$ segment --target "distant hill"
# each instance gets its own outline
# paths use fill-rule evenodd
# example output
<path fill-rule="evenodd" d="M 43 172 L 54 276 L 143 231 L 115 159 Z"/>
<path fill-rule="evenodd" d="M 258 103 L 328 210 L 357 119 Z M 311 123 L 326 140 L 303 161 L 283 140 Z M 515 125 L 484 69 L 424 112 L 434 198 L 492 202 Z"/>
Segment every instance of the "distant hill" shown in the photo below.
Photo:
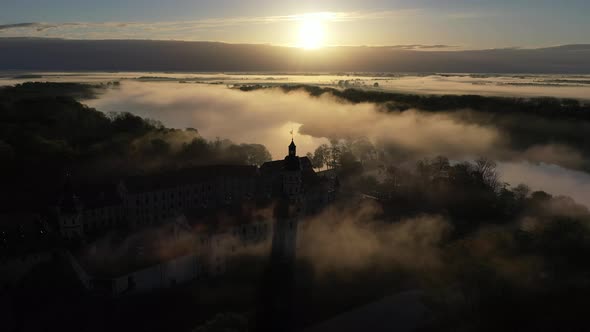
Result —
<path fill-rule="evenodd" d="M 215 71 L 348 72 L 460 72 L 483 73 L 562 73 L 577 74 L 590 73 L 590 45 L 567 45 L 547 48 L 529 49 L 514 48 L 464 51 L 425 51 L 401 49 L 396 47 L 330 47 L 313 51 L 287 47 L 255 44 L 230 44 L 214 42 L 161 41 L 155 40 L 76 40 L 29 38 L 0 38 L 0 70 L 78 71 L 82 70 L 101 71 Z"/>

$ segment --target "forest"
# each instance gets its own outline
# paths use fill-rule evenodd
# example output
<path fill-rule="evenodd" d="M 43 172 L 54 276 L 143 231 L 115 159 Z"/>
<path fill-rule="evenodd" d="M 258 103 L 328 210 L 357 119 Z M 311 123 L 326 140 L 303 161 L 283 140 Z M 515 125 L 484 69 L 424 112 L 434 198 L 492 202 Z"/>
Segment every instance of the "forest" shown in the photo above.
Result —
<path fill-rule="evenodd" d="M 142 118 L 130 113 L 104 113 L 81 104 L 82 99 L 94 98 L 106 88 L 115 88 L 119 84 L 95 85 L 72 83 L 24 83 L 16 86 L 0 88 L 0 170 L 2 174 L 2 199 L 11 203 L 3 206 L 17 209 L 46 202 L 60 187 L 66 174 L 89 181 L 98 182 L 102 180 L 201 165 L 224 164 L 238 164 L 259 165 L 271 158 L 270 154 L 264 146 L 259 144 L 238 144 L 222 138 L 206 139 L 195 128 L 177 129 L 167 128 L 157 121 Z"/>

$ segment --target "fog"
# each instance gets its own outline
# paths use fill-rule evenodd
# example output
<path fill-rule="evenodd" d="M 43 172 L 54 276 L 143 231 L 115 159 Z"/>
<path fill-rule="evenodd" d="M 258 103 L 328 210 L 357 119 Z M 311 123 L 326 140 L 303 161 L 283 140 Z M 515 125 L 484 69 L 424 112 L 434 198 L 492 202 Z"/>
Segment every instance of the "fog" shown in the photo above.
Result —
<path fill-rule="evenodd" d="M 324 273 L 346 270 L 360 270 L 370 268 L 398 267 L 410 270 L 416 270 L 440 268 L 441 261 L 439 244 L 449 235 L 452 227 L 444 218 L 437 216 L 424 216 L 403 220 L 397 223 L 390 223 L 379 220 L 379 207 L 368 199 L 358 206 L 350 207 L 331 207 L 307 221 L 302 225 L 299 237 L 298 257 L 309 261 L 320 275 Z"/>
<path fill-rule="evenodd" d="M 146 72 L 76 72 L 0 71 L 0 85 L 12 85 L 32 81 L 73 82 L 97 83 L 122 80 L 138 80 L 144 82 L 182 82 L 195 83 L 252 84 L 276 85 L 283 84 L 305 84 L 336 87 L 342 87 L 342 83 L 348 81 L 347 86 L 380 91 L 388 91 L 425 94 L 451 94 L 455 95 L 472 94 L 491 96 L 507 96 L 530 97 L 542 96 L 583 99 L 588 100 L 590 95 L 590 75 L 494 74 L 442 74 L 364 73 L 319 74 L 315 73 L 302 74 L 286 73 L 201 73 L 184 72 L 180 73 Z M 379 87 L 373 87 L 376 82 Z"/>
<path fill-rule="evenodd" d="M 400 151 L 414 158 L 437 155 L 443 155 L 457 159 L 469 159 L 481 155 L 506 161 L 501 170 L 503 180 L 515 184 L 524 182 L 536 189 L 542 189 L 552 193 L 569 195 L 590 206 L 588 184 L 586 174 L 551 165 L 556 164 L 566 167 L 578 167 L 583 161 L 582 156 L 573 148 L 560 144 L 535 145 L 523 151 L 512 150 L 506 136 L 492 125 L 478 125 L 459 120 L 453 114 L 441 112 L 433 113 L 411 110 L 399 113 L 389 113 L 381 112 L 380 106 L 372 103 L 351 104 L 325 94 L 316 99 L 303 92 L 284 93 L 274 89 L 268 89 L 246 92 L 220 85 L 124 81 L 119 89 L 111 89 L 97 99 L 86 101 L 89 105 L 105 112 L 117 112 L 126 111 L 145 117 L 162 121 L 166 126 L 178 128 L 194 127 L 204 137 L 210 139 L 217 137 L 228 138 L 238 143 L 258 143 L 266 145 L 275 160 L 283 157 L 291 137 L 290 130 L 294 130 L 299 156 L 311 152 L 319 145 L 333 139 L 368 137 L 375 143 L 386 143 L 390 150 Z"/>
<path fill-rule="evenodd" d="M 440 96 L 449 101 L 439 108 L 421 102 L 403 104 L 404 96 L 390 94 L 389 105 L 370 102 L 352 103 L 345 100 L 385 100 L 354 97 L 360 90 L 314 94 L 318 88 L 289 90 L 283 87 L 238 90 L 229 79 L 220 85 L 216 74 L 199 83 L 205 75 L 181 85 L 182 78 L 127 78 L 119 84 L 96 86 L 96 98 L 80 100 L 99 111 L 90 110 L 70 99 L 47 97 L 27 108 L 10 108 L 16 115 L 31 110 L 50 125 L 68 122 L 67 116 L 43 118 L 73 104 L 62 113 L 79 120 L 50 131 L 59 145 L 62 132 L 75 128 L 85 134 L 106 133 L 106 142 L 122 140 L 125 144 L 104 144 L 92 154 L 104 159 L 81 173 L 96 176 L 95 170 L 110 168 L 120 171 L 128 164 L 139 165 L 128 174 L 190 165 L 233 164 L 260 164 L 270 158 L 262 145 L 248 147 L 245 143 L 263 143 L 277 160 L 284 157 L 293 131 L 300 156 L 313 151 L 321 144 L 332 144 L 325 158 L 312 158 L 320 162 L 340 157 L 338 171 L 341 187 L 337 200 L 317 214 L 298 220 L 295 274 L 301 303 L 309 304 L 310 317 L 334 306 L 347 311 L 350 306 L 403 289 L 424 289 L 434 309 L 480 318 L 488 314 L 494 318 L 526 308 L 535 318 L 540 314 L 536 304 L 547 304 L 538 294 L 524 294 L 526 302 L 516 301 L 524 290 L 561 291 L 562 286 L 585 281 L 590 217 L 588 210 L 574 201 L 590 206 L 590 175 L 579 170 L 590 170 L 585 135 L 589 119 L 554 112 L 569 101 L 546 102 L 545 113 L 507 106 L 506 112 L 494 102 L 486 109 L 474 105 L 490 102 L 491 98 Z M 211 211 L 206 217 L 181 216 L 174 221 L 122 236 L 118 231 L 91 241 L 77 256 L 91 274 L 119 274 L 123 270 L 145 267 L 190 253 L 211 254 L 212 260 L 227 254 L 231 277 L 199 284 L 198 288 L 179 288 L 182 298 L 218 311 L 214 304 L 257 297 L 256 289 L 269 258 L 272 234 L 257 243 L 242 242 L 231 229 L 214 240 L 215 250 L 194 237 L 208 230 L 222 231 L 243 216 Z M 503 78 L 434 75 L 421 78 L 434 84 L 439 78 L 441 91 L 456 86 L 450 80 L 499 80 Z M 272 203 L 260 210 L 245 203 L 243 212 L 253 212 L 257 219 L 272 222 L 274 207 Z M 361 89 L 382 89 L 371 85 L 371 78 L 340 84 L 322 77 L 325 86 L 351 86 Z M 124 114 L 105 117 L 100 112 L 127 112 L 160 121 L 165 125 Z M 37 127 L 37 122 L 26 120 L 26 126 L 7 126 L 17 138 L 22 127 Z M 412 82 L 414 91 L 419 91 L 419 75 L 399 79 Z M 383 89 L 395 90 L 392 77 L 381 79 Z M 552 194 L 532 192 L 520 182 Z M 134 125 L 146 126 L 147 130 L 132 134 Z M 105 125 L 83 127 L 91 119 Z M 130 119 L 131 125 L 120 126 L 119 119 Z M 164 127 L 197 128 L 193 130 L 169 130 Z M 547 87 L 527 87 L 547 94 Z M 112 79 L 107 73 L 93 84 Z M 312 76 L 296 76 L 302 80 L 314 81 Z M 570 304 L 570 293 L 559 293 Z M 418 101 L 439 99 L 413 96 Z M 42 85 L 32 84 L 21 87 L 26 90 Z M 510 183 L 512 190 L 504 190 L 503 182 Z M 462 98 L 473 103 L 451 102 Z M 175 300 L 189 310 L 194 307 Z M 93 98 L 90 93 L 75 98 Z M 216 138 L 233 140 L 207 142 Z M 75 80 L 61 75 L 59 80 Z M 252 75 L 262 81 L 272 79 Z M 218 143 L 219 149 L 206 149 Z"/>
<path fill-rule="evenodd" d="M 503 163 L 499 164 L 499 170 L 504 181 L 515 184 L 520 183 L 524 183 L 530 186 L 534 190 L 542 190 L 557 195 L 563 195 L 570 196 L 579 203 L 583 204 L 590 207 L 590 175 L 587 173 L 570 170 L 554 165 L 541 163 L 539 164 L 534 164 L 527 162 L 519 163 Z"/>
<path fill-rule="evenodd" d="M 111 90 L 98 99 L 89 101 L 89 105 L 105 112 L 127 111 L 142 116 L 162 121 L 167 126 L 178 128 L 194 127 L 206 138 L 223 137 L 239 142 L 256 142 L 266 145 L 274 158 L 282 158 L 286 153 L 286 147 L 290 140 L 290 129 L 294 128 L 300 156 L 313 151 L 319 144 L 328 142 L 329 137 L 339 139 L 366 136 L 375 141 L 384 140 L 401 148 L 426 154 L 433 153 L 456 155 L 478 154 L 485 153 L 491 146 L 501 144 L 501 138 L 494 129 L 461 123 L 444 114 L 427 114 L 416 110 L 393 114 L 379 113 L 379 107 L 373 103 L 350 104 L 326 95 L 319 98 L 313 98 L 302 92 L 284 93 L 274 90 L 266 90 L 247 93 L 221 86 L 201 85 L 183 85 L 176 83 L 149 83 L 125 82 L 120 89 Z"/>

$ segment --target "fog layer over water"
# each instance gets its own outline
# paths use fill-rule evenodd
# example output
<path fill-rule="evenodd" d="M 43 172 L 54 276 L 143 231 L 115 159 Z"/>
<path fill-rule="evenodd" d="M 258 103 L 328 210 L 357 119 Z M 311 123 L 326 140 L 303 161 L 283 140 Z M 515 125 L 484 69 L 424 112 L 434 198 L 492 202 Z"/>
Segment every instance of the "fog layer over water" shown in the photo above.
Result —
<path fill-rule="evenodd" d="M 590 75 L 548 75 L 522 74 L 518 75 L 504 74 L 405 74 L 385 73 L 331 74 L 300 74 L 278 73 L 251 74 L 239 73 L 174 73 L 152 72 L 116 72 L 112 73 L 98 72 L 0 72 L 0 85 L 10 85 L 30 81 L 75 82 L 97 83 L 116 80 L 140 80 L 146 82 L 172 82 L 236 84 L 308 84 L 338 87 L 354 87 L 384 91 L 430 94 L 474 94 L 492 96 L 513 96 L 530 97 L 541 96 L 583 99 L 590 99 Z"/>
<path fill-rule="evenodd" d="M 129 82 L 122 85 L 121 89 L 112 90 L 97 100 L 89 101 L 89 105 L 106 112 L 128 111 L 138 115 L 162 121 L 165 125 L 178 128 L 194 127 L 206 138 L 223 137 L 239 142 L 253 142 L 266 144 L 274 158 L 283 158 L 290 138 L 290 126 L 295 126 L 300 155 L 313 151 L 319 144 L 328 142 L 330 138 L 342 139 L 366 136 L 375 141 L 384 140 L 406 150 L 415 151 L 426 154 L 439 153 L 461 156 L 485 153 L 492 145 L 502 143 L 496 129 L 461 123 L 444 114 L 423 113 L 417 110 L 412 110 L 401 113 L 391 113 L 379 112 L 379 106 L 372 103 L 353 104 L 341 101 L 329 95 L 313 98 L 303 92 L 283 93 L 274 89 L 255 91 L 247 93 L 222 86 L 198 85 L 182 85 L 175 83 L 147 83 Z"/>
<path fill-rule="evenodd" d="M 525 183 L 536 189 L 571 196 L 583 204 L 590 205 L 589 178 L 587 174 L 548 164 L 537 164 L 564 161 L 563 165 L 576 154 L 566 148 L 556 149 L 551 146 L 540 146 L 535 153 L 511 151 L 503 134 L 492 126 L 480 126 L 459 121 L 445 112 L 433 113 L 411 110 L 400 113 L 389 113 L 381 112 L 380 106 L 372 103 L 351 104 L 337 99 L 329 95 L 313 98 L 303 92 L 286 93 L 273 89 L 244 92 L 221 85 L 197 84 L 180 84 L 176 82 L 150 82 L 124 81 L 119 89 L 112 89 L 96 100 L 86 101 L 89 105 L 105 112 L 116 112 L 127 111 L 142 116 L 162 121 L 166 126 L 178 128 L 192 127 L 198 129 L 201 135 L 209 139 L 217 137 L 228 138 L 236 142 L 265 144 L 275 159 L 284 157 L 293 127 L 299 155 L 304 155 L 330 139 L 368 137 L 374 142 L 384 143 L 404 151 L 411 151 L 414 158 L 440 154 L 455 158 L 468 158 L 480 155 L 492 157 L 502 156 L 507 162 L 501 165 L 503 180 L 513 184 Z"/>
<path fill-rule="evenodd" d="M 555 195 L 563 195 L 570 196 L 579 203 L 583 204 L 590 207 L 590 174 L 572 170 L 549 164 L 534 164 L 527 162 L 519 163 L 503 163 L 499 164 L 499 170 L 504 181 L 511 183 L 525 183 L 531 186 L 532 190 L 543 190 L 551 193 Z"/>

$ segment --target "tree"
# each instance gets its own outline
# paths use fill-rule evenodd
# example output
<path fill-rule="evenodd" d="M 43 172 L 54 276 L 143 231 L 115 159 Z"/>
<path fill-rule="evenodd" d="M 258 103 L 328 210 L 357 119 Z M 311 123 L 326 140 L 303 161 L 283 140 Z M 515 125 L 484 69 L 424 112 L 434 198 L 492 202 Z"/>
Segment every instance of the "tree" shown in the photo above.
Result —
<path fill-rule="evenodd" d="M 314 152 L 312 159 L 312 163 L 314 167 L 320 169 L 326 165 L 328 161 L 329 157 L 329 152 L 330 148 L 327 144 L 323 144 L 319 146 L 318 146 Z"/>
<path fill-rule="evenodd" d="M 211 154 L 211 149 L 207 141 L 201 137 L 193 138 L 190 143 L 183 143 L 179 155 L 183 160 L 189 162 L 201 160 L 202 158 Z"/>
<path fill-rule="evenodd" d="M 499 176 L 496 170 L 497 164 L 493 160 L 483 157 L 479 157 L 475 162 L 475 173 L 483 183 L 494 191 L 499 190 Z"/>
<path fill-rule="evenodd" d="M 395 190 L 400 186 L 402 173 L 403 173 L 400 168 L 394 165 L 390 165 L 385 168 L 384 173 L 385 171 L 386 182 L 391 185 L 393 191 L 394 190 Z"/>
<path fill-rule="evenodd" d="M 362 174 L 362 169 L 363 169 L 362 165 L 350 151 L 346 151 L 340 154 L 338 163 L 339 165 L 339 174 L 344 177 Z"/>
<path fill-rule="evenodd" d="M 333 169 L 338 167 L 339 165 L 340 158 L 342 153 L 342 148 L 339 144 L 338 140 L 331 140 L 331 146 L 329 147 L 329 151 L 328 166 L 332 168 Z"/>
<path fill-rule="evenodd" d="M 144 152 L 153 156 L 166 156 L 170 153 L 171 149 L 171 148 L 170 144 L 166 141 L 160 138 L 158 138 L 150 140 L 149 144 L 144 150 Z"/>
<path fill-rule="evenodd" d="M 272 160 L 272 156 L 265 146 L 261 144 L 241 144 L 240 147 L 244 150 L 245 154 L 245 163 L 249 165 L 255 165 L 259 166 L 268 161 Z"/>
<path fill-rule="evenodd" d="M 529 195 L 531 191 L 529 187 L 527 185 L 523 184 L 519 184 L 518 186 L 513 189 L 513 192 L 516 200 L 519 201 L 524 201 Z"/>
<path fill-rule="evenodd" d="M 351 144 L 350 149 L 353 154 L 359 159 L 362 164 L 368 159 L 375 155 L 376 150 L 374 146 L 370 140 L 366 137 L 362 137 L 354 140 Z"/>
<path fill-rule="evenodd" d="M 419 160 L 416 163 L 416 170 L 418 175 L 421 179 L 423 181 L 429 181 L 431 176 L 431 171 L 430 162 L 431 161 L 426 158 L 425 159 Z"/>
<path fill-rule="evenodd" d="M 450 164 L 448 158 L 443 156 L 437 156 L 431 161 L 430 166 L 431 171 L 432 175 L 436 178 L 444 178 L 448 177 L 448 173 L 450 169 Z"/>
<path fill-rule="evenodd" d="M 452 184 L 458 186 L 470 186 L 474 183 L 472 173 L 473 175 L 473 171 L 474 165 L 468 162 L 463 162 L 452 166 L 449 173 L 449 178 Z"/>

